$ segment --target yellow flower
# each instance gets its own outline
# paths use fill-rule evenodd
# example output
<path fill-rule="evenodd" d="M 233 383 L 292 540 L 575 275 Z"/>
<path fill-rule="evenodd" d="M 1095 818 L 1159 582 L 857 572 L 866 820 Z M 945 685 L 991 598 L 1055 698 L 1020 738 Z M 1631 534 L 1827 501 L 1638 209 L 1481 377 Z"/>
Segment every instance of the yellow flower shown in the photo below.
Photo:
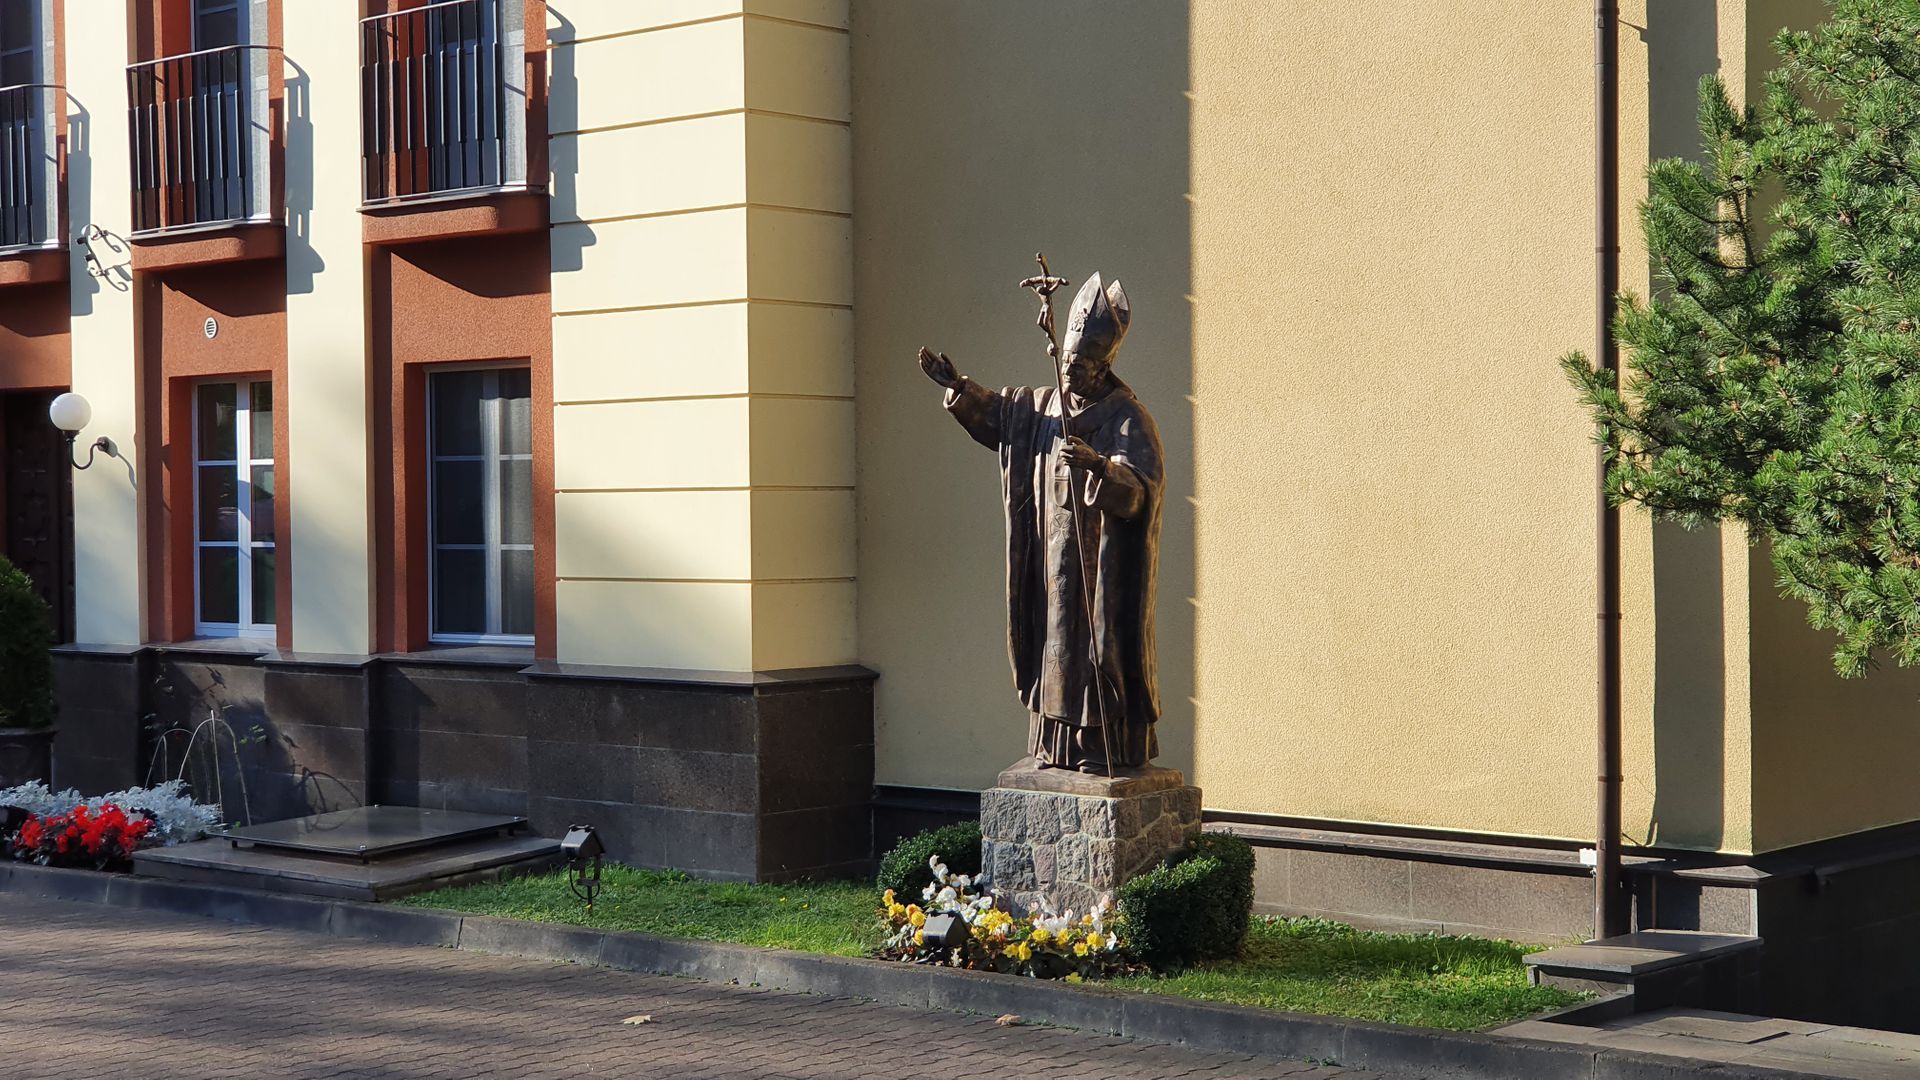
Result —
<path fill-rule="evenodd" d="M 904 917 L 907 912 L 907 907 L 895 902 L 889 905 L 888 912 L 889 917 L 896 919 Z"/>
<path fill-rule="evenodd" d="M 924 931 L 920 930 L 916 930 L 913 936 L 913 940 L 916 945 L 924 945 Z"/>
<path fill-rule="evenodd" d="M 923 927 L 926 920 L 926 914 L 915 905 L 909 907 L 907 913 L 907 918 L 912 925 L 917 928 Z"/>
<path fill-rule="evenodd" d="M 1050 936 L 1047 930 L 1043 928 L 1035 928 L 1030 935 L 1030 940 L 1035 944 L 1043 945 L 1047 943 Z"/>
<path fill-rule="evenodd" d="M 1074 955 L 1083 957 L 1088 954 L 1089 948 L 1087 943 L 1082 942 L 1076 944 L 1073 948 Z"/>
<path fill-rule="evenodd" d="M 1007 951 L 1016 961 L 1025 962 L 1031 958 L 1032 954 L 1032 950 L 1026 943 L 1016 943 Z"/>
<path fill-rule="evenodd" d="M 1101 934 L 1096 933 L 1088 935 L 1085 945 L 1093 949 L 1098 949 L 1104 947 L 1105 941 Z"/>
<path fill-rule="evenodd" d="M 889 887 L 883 894 L 883 903 L 890 906 L 894 903 L 895 897 L 895 891 Z"/>

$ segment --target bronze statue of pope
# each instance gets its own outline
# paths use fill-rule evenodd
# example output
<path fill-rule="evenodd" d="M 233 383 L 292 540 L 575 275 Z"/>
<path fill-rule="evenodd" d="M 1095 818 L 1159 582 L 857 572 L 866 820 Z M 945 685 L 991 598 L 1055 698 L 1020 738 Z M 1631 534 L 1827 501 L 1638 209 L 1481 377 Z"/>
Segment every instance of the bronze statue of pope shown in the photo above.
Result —
<path fill-rule="evenodd" d="M 1059 382 L 1054 386 L 989 389 L 960 374 L 946 355 L 921 348 L 917 359 L 924 374 L 945 389 L 945 407 L 974 440 L 999 454 L 1007 540 L 1006 567 L 1009 654 L 1017 693 L 1030 714 L 1028 748 L 1038 766 L 1104 774 L 1147 765 L 1158 752 L 1154 726 L 1160 715 L 1154 633 L 1154 599 L 1165 474 L 1160 439 L 1150 413 L 1113 371 L 1113 362 L 1130 325 L 1130 306 L 1119 280 L 1105 286 L 1097 273 L 1078 290 L 1057 355 Z M 1051 337 L 1050 304 L 1041 323 Z"/>

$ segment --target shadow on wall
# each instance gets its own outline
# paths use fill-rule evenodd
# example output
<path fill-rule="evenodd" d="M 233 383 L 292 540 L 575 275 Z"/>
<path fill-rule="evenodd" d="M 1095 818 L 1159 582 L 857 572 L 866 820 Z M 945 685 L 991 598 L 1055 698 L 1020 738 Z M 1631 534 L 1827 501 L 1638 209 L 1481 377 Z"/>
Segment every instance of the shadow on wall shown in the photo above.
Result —
<path fill-rule="evenodd" d="M 1656 523 L 1652 533 L 1655 664 L 1652 783 L 1654 793 L 1648 835 L 1629 839 L 1672 847 L 1718 849 L 1724 838 L 1726 694 L 1722 531 L 1717 528 L 1690 530 L 1668 523 Z M 1702 158 L 1696 106 L 1700 79 L 1719 70 L 1716 0 L 1667 0 L 1649 5 L 1646 27 L 1638 28 L 1648 52 L 1649 159 Z"/>
<path fill-rule="evenodd" d="M 573 23 L 551 5 L 547 9 L 549 46 L 547 50 L 548 78 L 549 167 L 551 174 L 551 207 L 578 207 L 578 137 L 572 134 L 579 130 L 579 92 L 576 51 L 571 44 L 578 35 Z M 580 271 L 584 264 L 584 249 L 594 245 L 596 236 L 590 224 L 555 222 L 551 234 L 551 273 Z"/>
<path fill-rule="evenodd" d="M 314 136 L 311 112 L 311 78 L 295 61 L 283 57 L 288 72 L 284 85 L 287 120 L 284 159 L 284 189 L 288 239 L 286 254 L 287 291 L 289 295 L 304 295 L 313 292 L 315 275 L 325 269 L 325 262 L 312 244 L 312 221 L 314 194 Z"/>
<path fill-rule="evenodd" d="M 883 675 L 875 689 L 880 782 L 960 789 L 990 786 L 997 771 L 1023 754 L 1027 718 L 1013 691 L 1006 658 L 1002 519 L 995 462 L 941 412 L 940 395 L 913 363 L 917 345 L 948 352 L 963 371 L 988 386 L 1045 384 L 1053 377 L 1030 295 L 1017 287 L 1038 250 L 1077 285 L 1094 270 L 1125 282 L 1136 318 L 1116 368 L 1156 417 L 1169 463 L 1157 611 L 1162 700 L 1161 763 L 1191 770 L 1194 726 L 1194 555 L 1188 4 L 1156 0 L 1080 0 L 1037 5 L 1018 0 L 941 0 L 915 4 L 857 0 L 852 5 L 855 273 L 861 658 Z M 934 731 L 941 753 L 923 750 Z"/>
<path fill-rule="evenodd" d="M 155 664 L 146 693 L 140 783 L 147 786 L 178 776 L 188 781 L 197 800 L 222 804 L 225 820 L 236 823 L 264 822 L 358 806 L 366 802 L 361 763 L 339 731 L 288 722 L 273 705 L 268 671 L 252 664 L 213 664 L 163 658 Z M 204 726 L 210 716 L 218 716 L 228 730 Z"/>

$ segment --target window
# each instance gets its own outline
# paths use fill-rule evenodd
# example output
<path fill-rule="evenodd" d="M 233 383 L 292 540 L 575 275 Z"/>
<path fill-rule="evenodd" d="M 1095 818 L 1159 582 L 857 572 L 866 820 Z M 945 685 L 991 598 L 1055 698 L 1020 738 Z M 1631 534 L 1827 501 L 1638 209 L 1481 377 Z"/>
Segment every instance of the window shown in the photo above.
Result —
<path fill-rule="evenodd" d="M 533 629 L 532 445 L 530 373 L 527 369 L 463 369 L 432 374 L 429 383 L 429 449 L 430 639 L 443 642 L 531 644 Z"/>
<path fill-rule="evenodd" d="M 273 429 L 273 395 L 270 381 L 204 383 L 194 388 L 194 441 L 196 632 L 208 636 L 271 636 L 276 618 Z"/>
<path fill-rule="evenodd" d="M 36 61 L 38 50 L 35 14 L 41 0 L 0 0 L 0 86 L 13 87 L 36 82 Z"/>
<path fill-rule="evenodd" d="M 194 0 L 194 50 L 205 50 L 241 44 L 244 40 L 242 17 L 246 4 L 245 0 Z"/>

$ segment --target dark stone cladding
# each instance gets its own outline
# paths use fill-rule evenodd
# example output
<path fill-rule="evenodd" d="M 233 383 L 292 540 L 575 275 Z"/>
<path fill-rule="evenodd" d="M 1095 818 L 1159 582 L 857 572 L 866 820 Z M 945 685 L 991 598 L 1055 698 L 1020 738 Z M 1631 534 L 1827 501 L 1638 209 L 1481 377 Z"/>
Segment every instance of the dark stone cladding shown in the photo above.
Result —
<path fill-rule="evenodd" d="M 576 822 L 597 826 L 614 858 L 633 865 L 677 869 L 729 880 L 785 880 L 863 875 L 872 863 L 873 672 L 855 666 L 756 673 L 696 672 L 535 663 L 524 649 L 461 649 L 369 656 L 327 656 L 198 643 L 109 650 L 75 645 L 54 650 L 63 735 L 55 741 L 55 782 L 95 793 L 174 775 L 187 732 L 217 705 L 240 738 L 237 771 L 244 776 L 256 821 L 375 803 L 526 815 L 538 833 L 554 837 Z M 231 798 L 236 765 L 223 748 L 221 765 Z"/>

